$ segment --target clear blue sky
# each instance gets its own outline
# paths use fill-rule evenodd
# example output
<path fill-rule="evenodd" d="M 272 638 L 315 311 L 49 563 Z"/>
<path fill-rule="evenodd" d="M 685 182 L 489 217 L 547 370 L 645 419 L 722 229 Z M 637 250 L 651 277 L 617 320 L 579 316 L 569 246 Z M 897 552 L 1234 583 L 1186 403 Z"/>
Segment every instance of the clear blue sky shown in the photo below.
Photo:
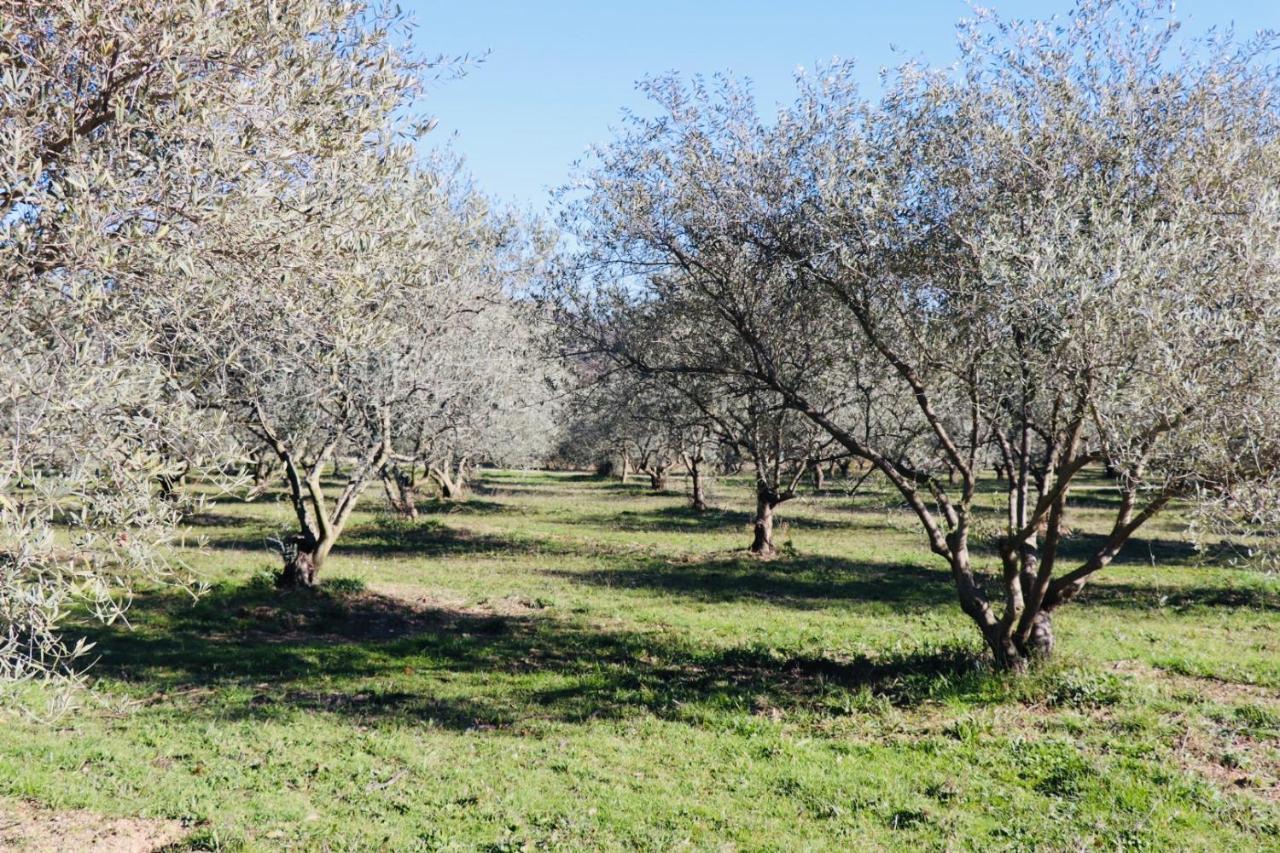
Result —
<path fill-rule="evenodd" d="M 879 69 L 912 57 L 945 64 L 955 57 L 954 23 L 971 12 L 964 0 L 685 0 L 461 0 L 400 0 L 417 25 L 414 41 L 427 54 L 489 54 L 462 78 L 434 86 L 424 106 L 439 119 L 436 145 L 446 140 L 464 156 L 481 189 L 495 197 L 543 212 L 549 189 L 567 180 L 571 165 L 591 144 L 607 141 L 623 107 L 644 108 L 634 83 L 644 76 L 669 71 L 710 73 L 727 70 L 752 78 L 762 110 L 788 98 L 795 69 L 838 56 L 857 60 L 869 92 L 875 89 Z M 1241 35 L 1263 28 L 1280 28 L 1280 0 L 1180 0 L 1177 10 L 1191 32 L 1234 23 Z M 1014 17 L 1045 17 L 1068 8 L 1068 1 L 983 0 L 982 4 Z"/>

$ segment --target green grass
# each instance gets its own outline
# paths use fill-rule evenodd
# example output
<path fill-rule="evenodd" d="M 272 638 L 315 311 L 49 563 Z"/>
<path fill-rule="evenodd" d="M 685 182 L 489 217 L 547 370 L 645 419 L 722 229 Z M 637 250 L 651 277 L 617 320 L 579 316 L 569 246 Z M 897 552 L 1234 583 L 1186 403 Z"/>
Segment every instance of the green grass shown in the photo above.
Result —
<path fill-rule="evenodd" d="M 0 724 L 0 794 L 62 808 L 182 819 L 191 826 L 190 846 L 260 849 L 376 849 L 689 848 L 1280 849 L 1280 584 L 1262 575 L 1200 564 L 1174 516 L 1155 524 L 1056 623 L 1061 656 L 1023 679 L 1000 678 L 984 669 L 975 631 L 959 611 L 943 567 L 929 556 L 912 521 L 884 492 L 845 496 L 837 490 L 783 505 L 777 538 L 785 555 L 768 563 L 747 559 L 750 496 L 744 483 L 716 483 L 716 511 L 697 516 L 681 498 L 573 474 L 486 472 L 475 497 L 462 505 L 428 504 L 415 524 L 390 519 L 372 494 L 331 559 L 323 592 L 280 594 L 268 582 L 276 563 L 263 542 L 288 523 L 289 513 L 272 495 L 249 504 L 227 499 L 193 522 L 208 544 L 191 558 L 212 584 L 199 603 L 177 592 L 144 591 L 130 612 L 131 629 L 87 627 L 96 643 L 95 691 L 83 710 L 49 725 L 15 717 Z M 1100 530 L 1110 498 L 1101 488 L 1073 522 L 1075 549 Z"/>

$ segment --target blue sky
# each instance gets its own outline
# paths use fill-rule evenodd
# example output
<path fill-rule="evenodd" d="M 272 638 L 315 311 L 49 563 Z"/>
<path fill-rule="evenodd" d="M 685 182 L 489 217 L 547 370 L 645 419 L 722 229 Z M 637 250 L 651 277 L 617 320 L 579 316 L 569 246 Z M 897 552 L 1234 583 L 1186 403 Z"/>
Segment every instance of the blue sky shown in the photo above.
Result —
<path fill-rule="evenodd" d="M 728 70 L 752 78 L 762 110 L 789 98 L 795 68 L 838 57 L 856 59 L 867 87 L 876 87 L 879 68 L 913 57 L 944 64 L 955 56 L 954 23 L 970 13 L 965 0 L 796 0 L 769 2 L 762 0 L 658 0 L 623 2 L 612 0 L 462 0 L 400 0 L 418 24 L 413 40 L 424 53 L 488 55 L 462 78 L 434 85 L 424 107 L 439 120 L 434 144 L 447 143 L 464 156 L 481 189 L 495 197 L 541 212 L 546 209 L 548 189 L 566 181 L 573 163 L 590 144 L 607 141 L 623 107 L 644 108 L 634 83 L 644 76 L 662 72 L 705 73 Z M 1280 0 L 1182 0 L 1176 5 L 1190 32 L 1233 23 L 1241 34 L 1280 26 Z M 986 0 L 981 4 L 1015 17 L 1044 17 L 1067 9 L 1068 1 Z"/>

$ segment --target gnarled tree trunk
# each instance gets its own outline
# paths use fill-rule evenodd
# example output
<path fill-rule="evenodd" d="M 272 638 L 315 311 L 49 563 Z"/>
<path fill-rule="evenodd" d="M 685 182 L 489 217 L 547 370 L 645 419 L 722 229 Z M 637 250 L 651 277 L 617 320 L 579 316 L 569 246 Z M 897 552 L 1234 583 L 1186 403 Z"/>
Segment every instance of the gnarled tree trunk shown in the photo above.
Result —
<path fill-rule="evenodd" d="M 281 573 L 277 578 L 277 586 L 284 589 L 306 588 L 310 589 L 319 586 L 319 573 L 329 549 L 321 550 L 319 545 L 310 534 L 301 534 L 290 537 L 285 541 L 283 550 L 284 564 Z"/>
<path fill-rule="evenodd" d="M 411 520 L 416 520 L 419 514 L 417 507 L 417 494 L 410 476 L 401 471 L 398 466 L 390 465 L 384 465 L 380 473 L 388 503 L 392 510 L 402 517 Z"/>
<path fill-rule="evenodd" d="M 466 494 L 466 468 L 468 460 L 465 456 L 459 459 L 455 467 L 450 456 L 442 464 L 429 467 L 429 475 L 436 483 L 439 489 L 441 498 L 446 501 L 462 500 Z"/>
<path fill-rule="evenodd" d="M 353 465 L 347 480 L 331 510 L 323 490 L 321 478 L 336 449 L 337 439 L 332 439 L 315 454 L 304 461 L 295 456 L 293 448 L 275 432 L 261 407 L 254 405 L 254 411 L 260 430 L 284 467 L 290 498 L 300 532 L 282 541 L 280 549 L 284 564 L 276 584 L 282 588 L 312 588 L 318 586 L 320 572 L 329 553 L 345 527 L 361 494 L 387 462 L 389 457 L 390 415 L 385 409 L 382 414 L 383 430 L 376 443 L 368 448 L 366 454 Z"/>
<path fill-rule="evenodd" d="M 763 489 L 758 489 L 755 516 L 753 522 L 753 540 L 749 550 L 753 555 L 764 557 L 776 555 L 776 548 L 773 541 L 774 511 L 779 502 L 775 497 Z"/>

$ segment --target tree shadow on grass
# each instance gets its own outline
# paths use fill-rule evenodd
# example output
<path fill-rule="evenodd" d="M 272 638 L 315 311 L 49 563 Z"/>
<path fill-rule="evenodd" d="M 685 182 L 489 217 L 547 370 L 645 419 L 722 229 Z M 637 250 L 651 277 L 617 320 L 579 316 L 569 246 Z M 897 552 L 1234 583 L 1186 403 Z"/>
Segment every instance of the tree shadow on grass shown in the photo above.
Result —
<path fill-rule="evenodd" d="M 540 611 L 504 612 L 446 605 L 426 598 L 414 602 L 368 592 L 279 592 L 265 587 L 221 585 L 195 604 L 169 593 L 140 597 L 132 614 L 137 630 L 98 626 L 89 633 L 102 657 L 94 675 L 132 684 L 137 704 L 186 717 L 269 718 L 299 712 L 322 712 L 371 721 L 382 719 L 423 722 L 455 730 L 502 728 L 542 722 L 579 722 L 647 715 L 674 720 L 721 711 L 805 710 L 826 714 L 848 713 L 851 691 L 907 706 L 956 690 L 979 695 L 977 660 L 969 649 L 951 647 L 875 657 L 834 658 L 787 654 L 763 647 L 715 648 L 665 634 L 602 630 L 584 621 Z"/>
<path fill-rule="evenodd" d="M 522 514 L 520 507 L 498 501 L 471 497 L 465 500 L 445 500 L 437 498 L 419 500 L 416 505 L 419 514 L 429 516 L 452 515 L 481 515 Z"/>
<path fill-rule="evenodd" d="M 579 571 L 563 569 L 545 569 L 543 573 L 569 582 L 616 589 L 635 589 L 683 596 L 710 603 L 753 601 L 776 606 L 808 610 L 832 607 L 888 606 L 901 613 L 917 613 L 957 604 L 956 593 L 949 574 L 940 563 L 937 568 L 904 563 L 870 563 L 823 555 L 786 555 L 765 562 L 745 555 L 684 561 L 636 557 L 604 569 Z M 1100 607 L 1144 609 L 1170 608 L 1182 610 L 1198 607 L 1280 610 L 1280 592 L 1253 585 L 1162 586 L 1109 581 L 1105 569 L 1068 608 Z M 998 577 L 978 572 L 979 582 L 993 600 L 1000 594 Z M 1165 543 L 1166 548 L 1182 543 Z"/>
<path fill-rule="evenodd" d="M 1135 537 L 1127 542 L 1113 560 L 1111 565 L 1122 565 L 1185 566 L 1193 564 L 1203 557 L 1190 542 L 1168 539 Z M 1104 534 L 1075 531 L 1062 540 L 1058 549 L 1058 564 L 1065 570 L 1085 562 L 1104 546 L 1107 538 Z"/>
<path fill-rule="evenodd" d="M 446 524 L 434 518 L 422 518 L 412 521 L 399 519 L 388 515 L 350 528 L 341 535 L 333 551 L 333 555 L 375 558 L 398 557 L 444 558 L 459 556 L 489 556 L 546 554 L 567 555 L 587 552 L 571 543 L 532 537 L 513 537 L 478 533 Z M 265 553 L 275 551 L 271 541 L 280 535 L 278 528 L 259 526 L 257 535 L 210 536 L 206 546 L 220 550 L 259 550 Z M 589 553 L 599 553 L 599 548 L 591 548 Z"/>
<path fill-rule="evenodd" d="M 182 526 L 195 529 L 204 528 L 227 528 L 240 527 L 246 524 L 246 517 L 209 511 L 186 514 L 181 521 Z"/>
<path fill-rule="evenodd" d="M 715 508 L 698 511 L 687 505 L 659 507 L 645 510 L 625 510 L 615 513 L 602 513 L 579 515 L 573 519 L 573 523 L 586 526 L 611 528 L 617 530 L 640 532 L 716 532 L 748 529 L 753 521 L 753 515 L 746 511 Z M 779 510 L 778 522 L 799 530 L 840 530 L 858 526 L 854 520 L 842 521 L 787 515 L 785 503 Z"/>
<path fill-rule="evenodd" d="M 652 560 L 595 571 L 550 570 L 545 573 L 572 582 L 612 588 L 637 588 L 682 595 L 709 602 L 752 600 L 803 609 L 814 609 L 839 603 L 849 605 L 870 603 L 891 605 L 910 613 L 955 602 L 955 593 L 947 572 L 909 564 L 868 563 L 821 555 L 784 556 L 767 562 L 744 555 L 735 557 L 687 562 Z"/>
<path fill-rule="evenodd" d="M 587 552 L 584 546 L 570 542 L 537 537 L 487 534 L 448 525 L 432 518 L 407 521 L 387 517 L 350 529 L 339 541 L 335 553 L 375 558 L 384 557 L 409 557 L 442 558 L 464 556 L 574 555 Z M 594 547 L 589 553 L 598 553 L 599 549 Z"/>
<path fill-rule="evenodd" d="M 1104 579 L 1086 586 L 1073 606 L 1095 606 L 1137 609 L 1171 609 L 1177 611 L 1192 610 L 1198 608 L 1214 608 L 1280 611 L 1280 592 L 1253 586 L 1185 586 L 1169 587 L 1113 582 Z"/>

